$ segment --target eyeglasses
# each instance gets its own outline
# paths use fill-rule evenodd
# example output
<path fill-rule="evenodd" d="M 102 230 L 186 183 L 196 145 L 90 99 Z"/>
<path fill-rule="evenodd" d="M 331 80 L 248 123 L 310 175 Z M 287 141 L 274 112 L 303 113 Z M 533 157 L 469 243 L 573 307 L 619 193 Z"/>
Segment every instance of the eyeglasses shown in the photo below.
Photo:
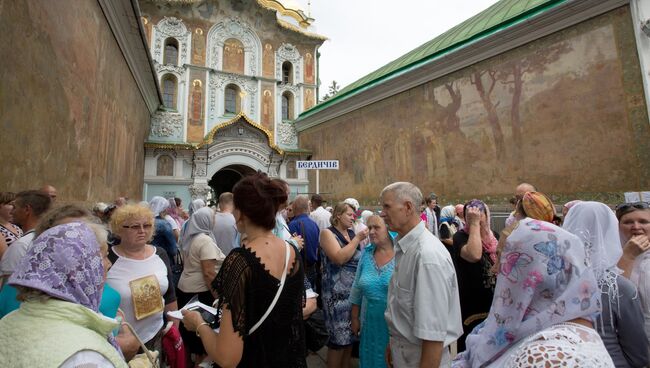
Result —
<path fill-rule="evenodd" d="M 637 209 L 641 210 L 648 209 L 650 208 L 650 203 L 641 201 L 642 202 L 628 203 L 624 203 L 617 205 L 615 209 L 617 217 L 620 219 L 620 217 L 633 209 Z"/>
<path fill-rule="evenodd" d="M 145 224 L 141 224 L 127 225 L 123 225 L 122 228 L 126 229 L 130 229 L 136 231 L 141 229 L 146 231 L 151 229 L 153 225 L 149 223 Z"/>

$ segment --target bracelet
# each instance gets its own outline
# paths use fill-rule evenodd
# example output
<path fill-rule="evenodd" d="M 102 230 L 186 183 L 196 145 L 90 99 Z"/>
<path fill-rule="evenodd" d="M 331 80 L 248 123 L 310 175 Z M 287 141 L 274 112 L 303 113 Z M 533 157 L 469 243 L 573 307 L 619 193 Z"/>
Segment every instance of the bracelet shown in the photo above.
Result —
<path fill-rule="evenodd" d="M 200 338 L 199 330 L 201 326 L 205 325 L 210 326 L 210 324 L 206 322 L 203 322 L 197 326 L 196 331 L 196 336 Z"/>

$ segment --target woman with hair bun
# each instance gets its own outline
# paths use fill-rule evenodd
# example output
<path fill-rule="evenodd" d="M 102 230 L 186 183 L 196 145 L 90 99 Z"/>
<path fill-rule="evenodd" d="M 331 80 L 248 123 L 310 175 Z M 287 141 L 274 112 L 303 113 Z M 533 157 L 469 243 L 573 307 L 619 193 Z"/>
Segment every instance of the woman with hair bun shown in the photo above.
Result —
<path fill-rule="evenodd" d="M 283 185 L 258 172 L 239 181 L 233 189 L 234 215 L 238 231 L 247 235 L 242 247 L 233 249 L 226 258 L 212 285 L 219 296 L 218 308 L 221 312 L 221 319 L 217 323 L 220 330 L 216 334 L 209 323 L 205 322 L 200 313 L 193 311 L 183 311 L 183 322 L 187 330 L 196 331 L 210 358 L 221 367 L 306 367 L 304 333 L 302 318 L 304 274 L 297 250 L 284 241 L 273 235 L 272 231 L 275 226 L 275 216 L 280 205 L 287 201 L 287 194 Z"/>

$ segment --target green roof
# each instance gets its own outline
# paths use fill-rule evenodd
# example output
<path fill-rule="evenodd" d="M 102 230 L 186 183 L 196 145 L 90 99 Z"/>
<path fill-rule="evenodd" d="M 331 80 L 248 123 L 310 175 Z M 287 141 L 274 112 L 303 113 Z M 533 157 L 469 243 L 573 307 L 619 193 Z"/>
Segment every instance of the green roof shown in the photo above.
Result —
<path fill-rule="evenodd" d="M 311 115 L 323 109 L 384 81 L 438 57 L 461 48 L 477 40 L 493 34 L 521 21 L 532 17 L 569 0 L 501 0 L 485 10 L 452 28 L 440 35 L 345 87 L 335 96 L 321 103 L 302 113 L 298 119 Z"/>

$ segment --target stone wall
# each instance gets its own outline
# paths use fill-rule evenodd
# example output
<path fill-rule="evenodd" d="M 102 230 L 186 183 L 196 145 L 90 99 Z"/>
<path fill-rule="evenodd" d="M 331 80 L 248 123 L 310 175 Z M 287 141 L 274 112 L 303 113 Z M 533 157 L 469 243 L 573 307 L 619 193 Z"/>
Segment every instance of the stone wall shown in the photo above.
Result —
<path fill-rule="evenodd" d="M 0 191 L 17 191 L 40 187 L 44 182 L 57 186 L 61 200 L 94 201 L 106 201 L 124 195 L 136 200 L 142 197 L 144 162 L 144 141 L 149 129 L 150 114 L 98 2 L 81 0 L 63 1 L 24 0 L 0 2 L 0 32 L 5 40 L 5 48 L 0 61 L 0 153 L 3 163 L 0 173 Z"/>
<path fill-rule="evenodd" d="M 353 196 L 368 204 L 376 203 L 379 192 L 385 185 L 394 181 L 413 181 L 426 193 L 433 191 L 442 195 L 442 203 L 478 197 L 493 203 L 504 203 L 519 182 L 528 181 L 560 202 L 565 199 L 591 198 L 613 203 L 622 201 L 622 191 L 650 190 L 650 131 L 629 8 L 623 7 L 608 13 L 399 94 L 300 132 L 300 146 L 314 151 L 313 159 L 339 159 L 340 171 L 324 170 L 320 172 L 320 191 L 336 199 Z M 310 173 L 311 192 L 315 190 L 315 175 Z"/>

